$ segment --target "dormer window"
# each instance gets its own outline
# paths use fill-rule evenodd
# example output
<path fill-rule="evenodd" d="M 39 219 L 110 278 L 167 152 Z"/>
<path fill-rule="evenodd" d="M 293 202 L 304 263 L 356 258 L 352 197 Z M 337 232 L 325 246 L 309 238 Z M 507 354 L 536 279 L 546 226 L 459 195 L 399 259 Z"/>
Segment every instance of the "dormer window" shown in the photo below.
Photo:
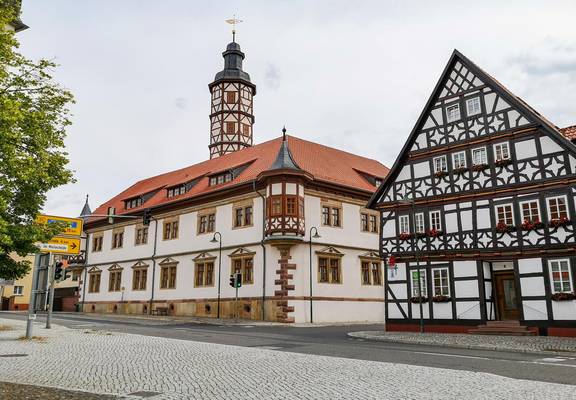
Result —
<path fill-rule="evenodd" d="M 167 197 L 169 198 L 177 196 L 186 193 L 186 185 L 184 184 L 182 185 L 181 185 L 170 188 L 167 189 Z"/>
<path fill-rule="evenodd" d="M 231 172 L 227 171 L 227 172 L 216 175 L 210 177 L 209 184 L 211 186 L 219 185 L 225 183 L 229 182 L 233 180 L 233 176 Z"/>
<path fill-rule="evenodd" d="M 453 104 L 446 107 L 446 111 L 447 121 L 450 122 L 456 121 L 460 119 L 460 108 L 458 104 Z"/>
<path fill-rule="evenodd" d="M 139 197 L 131 199 L 125 201 L 125 209 L 131 209 L 136 208 L 142 205 L 143 204 L 143 200 L 142 197 Z"/>
<path fill-rule="evenodd" d="M 382 179 L 378 178 L 376 178 L 375 177 L 374 184 L 376 187 L 380 187 L 381 186 L 383 182 Z"/>

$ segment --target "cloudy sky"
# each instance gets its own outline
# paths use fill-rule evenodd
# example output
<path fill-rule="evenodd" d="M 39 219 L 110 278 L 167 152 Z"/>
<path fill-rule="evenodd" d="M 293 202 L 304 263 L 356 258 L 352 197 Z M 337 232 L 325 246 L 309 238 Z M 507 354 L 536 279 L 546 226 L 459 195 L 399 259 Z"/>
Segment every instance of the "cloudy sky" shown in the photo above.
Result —
<path fill-rule="evenodd" d="M 237 39 L 246 55 L 244 67 L 258 88 L 255 104 L 255 143 L 279 136 L 284 123 L 292 135 L 370 157 L 390 166 L 413 126 L 453 49 L 457 48 L 560 127 L 576 124 L 576 1 L 435 1 L 263 0 L 259 1 L 127 0 L 24 0 L 22 20 L 31 28 L 18 35 L 23 53 L 32 58 L 48 57 L 61 64 L 54 76 L 77 96 L 67 144 L 77 183 L 51 191 L 44 212 L 70 216 L 78 215 L 87 193 L 93 209 L 137 180 L 202 161 L 208 157 L 210 99 L 207 85 L 223 65 L 222 52 L 232 36 L 224 20 L 235 14 L 245 22 L 239 26 Z"/>

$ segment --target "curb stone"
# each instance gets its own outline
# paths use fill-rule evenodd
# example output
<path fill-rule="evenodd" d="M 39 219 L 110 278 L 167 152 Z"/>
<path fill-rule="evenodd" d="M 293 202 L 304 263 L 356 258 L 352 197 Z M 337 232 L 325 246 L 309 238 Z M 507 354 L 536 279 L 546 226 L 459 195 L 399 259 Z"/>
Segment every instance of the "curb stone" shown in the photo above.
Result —
<path fill-rule="evenodd" d="M 509 348 L 500 346 L 482 345 L 467 345 L 454 343 L 454 344 L 435 343 L 424 340 L 413 340 L 400 338 L 388 337 L 368 331 L 362 331 L 358 332 L 350 332 L 346 335 L 353 338 L 375 341 L 393 343 L 410 344 L 425 345 L 433 347 L 438 347 L 462 349 L 477 350 L 500 351 L 529 354 L 536 354 L 546 356 L 562 356 L 567 357 L 576 356 L 576 352 L 566 351 L 544 351 L 528 349 Z"/>

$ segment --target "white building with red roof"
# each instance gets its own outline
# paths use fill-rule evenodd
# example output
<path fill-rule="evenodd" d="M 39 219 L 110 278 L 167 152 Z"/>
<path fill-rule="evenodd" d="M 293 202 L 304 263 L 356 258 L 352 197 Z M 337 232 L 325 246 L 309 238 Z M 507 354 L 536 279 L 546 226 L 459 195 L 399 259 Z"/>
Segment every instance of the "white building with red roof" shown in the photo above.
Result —
<path fill-rule="evenodd" d="M 211 100 L 209 160 L 188 167 L 139 181 L 97 208 L 84 226 L 89 240 L 80 294 L 84 312 L 147 313 L 229 318 L 237 314 L 240 318 L 290 322 L 384 321 L 383 265 L 378 255 L 379 213 L 364 207 L 389 171 L 377 161 L 287 135 L 253 146 L 253 98 L 257 88 L 242 69 L 243 54 L 238 43 L 231 42 L 224 53 L 225 67 L 210 85 Z M 234 274 L 239 274 L 238 303 L 235 302 L 236 289 L 229 284 Z"/>

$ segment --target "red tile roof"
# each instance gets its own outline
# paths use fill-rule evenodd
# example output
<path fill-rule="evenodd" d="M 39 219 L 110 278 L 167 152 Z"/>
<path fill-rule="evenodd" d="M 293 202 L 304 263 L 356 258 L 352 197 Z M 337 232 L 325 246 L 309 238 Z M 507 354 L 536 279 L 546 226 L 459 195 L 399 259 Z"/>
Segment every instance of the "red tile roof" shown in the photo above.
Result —
<path fill-rule="evenodd" d="M 571 126 L 559 129 L 562 134 L 569 140 L 572 140 L 570 141 L 576 140 L 576 125 L 572 125 L 574 126 Z"/>
<path fill-rule="evenodd" d="M 184 168 L 139 181 L 97 208 L 93 214 L 106 214 L 109 207 L 115 207 L 118 215 L 191 198 L 252 181 L 262 172 L 267 170 L 274 163 L 282 142 L 282 138 L 277 138 L 242 150 Z M 363 177 L 360 172 L 381 178 L 387 175 L 389 169 L 377 161 L 291 136 L 287 136 L 288 146 L 295 162 L 303 170 L 313 176 L 314 180 L 326 182 L 368 192 L 373 192 L 377 189 Z M 233 181 L 210 187 L 208 175 L 231 169 L 249 164 Z M 197 178 L 201 178 L 186 194 L 168 198 L 165 189 L 174 186 L 186 183 Z M 127 210 L 123 207 L 125 200 L 157 191 L 141 206 Z M 89 222 L 101 219 L 93 216 Z"/>

